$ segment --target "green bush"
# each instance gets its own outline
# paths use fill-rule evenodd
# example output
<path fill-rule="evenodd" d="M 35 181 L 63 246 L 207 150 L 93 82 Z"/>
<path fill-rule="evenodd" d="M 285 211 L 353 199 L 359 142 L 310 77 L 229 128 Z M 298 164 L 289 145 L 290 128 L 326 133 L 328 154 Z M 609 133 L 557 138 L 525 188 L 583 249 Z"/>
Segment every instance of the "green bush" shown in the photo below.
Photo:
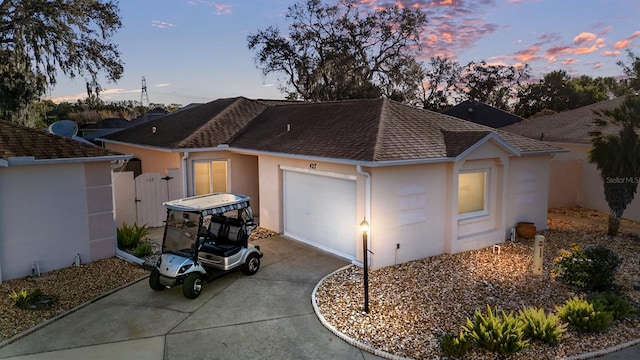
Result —
<path fill-rule="evenodd" d="M 588 301 L 593 305 L 595 310 L 605 312 L 609 312 L 612 316 L 614 320 L 618 320 L 636 315 L 636 309 L 627 299 L 620 295 L 613 293 L 600 293 L 600 294 L 589 296 Z"/>
<path fill-rule="evenodd" d="M 23 309 L 27 309 L 34 305 L 36 301 L 38 301 L 42 295 L 42 293 L 40 289 L 27 290 L 23 289 L 18 292 L 13 291 L 10 295 L 11 299 L 15 302 L 15 305 Z"/>
<path fill-rule="evenodd" d="M 142 239 L 149 234 L 149 230 L 146 226 L 146 224 L 142 226 L 138 226 L 137 223 L 130 225 L 123 223 L 122 226 L 117 228 L 117 235 L 118 247 L 122 249 L 130 249 L 135 248 Z"/>
<path fill-rule="evenodd" d="M 443 354 L 448 357 L 460 358 L 467 354 L 470 344 L 463 332 L 462 332 L 457 336 L 454 334 L 448 333 L 444 335 L 440 342 L 440 347 Z"/>
<path fill-rule="evenodd" d="M 152 245 L 148 242 L 139 242 L 135 248 L 133 252 L 133 255 L 137 257 L 142 257 L 151 254 L 152 250 Z"/>
<path fill-rule="evenodd" d="M 554 275 L 566 284 L 584 289 L 600 291 L 609 289 L 614 285 L 615 275 L 622 261 L 616 253 L 609 249 L 600 245 L 587 248 L 583 250 L 577 244 L 571 244 L 571 251 L 563 250 L 560 255 L 555 261 L 557 266 L 553 271 Z"/>
<path fill-rule="evenodd" d="M 566 301 L 565 304 L 557 308 L 557 316 L 571 327 L 583 332 L 601 332 L 607 330 L 611 325 L 613 321 L 613 316 L 610 312 L 596 310 L 593 305 L 586 300 L 575 297 Z"/>
<path fill-rule="evenodd" d="M 558 316 L 551 314 L 547 315 L 542 308 L 529 307 L 519 311 L 518 318 L 525 337 L 541 340 L 551 345 L 556 345 L 560 340 L 567 327 L 567 325 L 561 322 Z"/>
<path fill-rule="evenodd" d="M 473 317 L 473 321 L 467 318 L 467 324 L 462 327 L 464 334 L 468 337 L 477 345 L 502 354 L 511 354 L 521 350 L 529 345 L 528 340 L 524 339 L 524 334 L 517 318 L 511 313 L 507 314 L 503 311 L 499 314 L 493 312 L 489 306 L 487 306 L 487 315 L 485 318 L 480 310 L 476 310 Z"/>

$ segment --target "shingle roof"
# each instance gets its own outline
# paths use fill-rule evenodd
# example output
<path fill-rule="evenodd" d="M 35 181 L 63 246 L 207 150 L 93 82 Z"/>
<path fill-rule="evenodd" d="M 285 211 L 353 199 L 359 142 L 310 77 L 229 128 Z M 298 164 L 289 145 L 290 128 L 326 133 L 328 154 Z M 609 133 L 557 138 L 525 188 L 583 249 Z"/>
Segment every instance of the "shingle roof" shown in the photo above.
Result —
<path fill-rule="evenodd" d="M 457 155 L 490 133 L 494 133 L 522 153 L 537 152 L 552 152 L 560 150 L 543 143 L 442 114 L 405 105 L 386 99 L 368 99 L 331 102 L 293 104 L 269 107 L 249 123 L 250 124 L 231 141 L 231 147 L 270 152 L 365 161 L 386 161 L 443 158 Z"/>
<path fill-rule="evenodd" d="M 471 100 L 467 100 L 446 110 L 442 113 L 479 124 L 495 128 L 499 128 L 526 120 L 524 118 L 483 103 L 481 102 Z"/>
<path fill-rule="evenodd" d="M 162 117 L 124 130 L 104 137 L 105 139 L 128 143 L 174 149 L 201 148 L 215 147 L 221 144 L 228 144 L 230 138 L 243 128 L 251 119 L 265 109 L 267 105 L 241 97 L 221 99 L 180 111 L 174 112 Z"/>
<path fill-rule="evenodd" d="M 598 110 L 612 109 L 620 105 L 624 101 L 625 97 L 618 97 L 618 98 L 597 103 L 571 110 L 555 114 L 533 118 L 519 123 L 500 128 L 501 130 L 539 140 L 555 142 L 562 142 L 584 144 L 591 144 L 590 131 L 596 130 L 596 125 L 592 122 L 595 118 L 593 111 Z M 617 127 L 610 125 L 602 131 L 609 134 L 617 131 Z"/>
<path fill-rule="evenodd" d="M 29 128 L 5 121 L 0 121 L 0 159 L 7 161 L 10 157 L 20 157 L 33 156 L 36 160 L 53 159 L 84 158 L 117 156 L 122 154 L 106 149 L 42 131 Z"/>
<path fill-rule="evenodd" d="M 254 100 L 239 97 L 217 100 L 192 108 L 169 114 L 159 119 L 106 136 L 107 140 L 172 149 L 200 149 L 213 148 L 225 144 L 233 148 L 245 150 L 362 161 L 382 161 L 413 160 L 455 157 L 492 132 L 520 153 L 541 152 L 553 152 L 559 149 L 540 142 L 442 114 L 405 105 L 386 99 L 372 99 L 325 102 L 320 103 Z"/>

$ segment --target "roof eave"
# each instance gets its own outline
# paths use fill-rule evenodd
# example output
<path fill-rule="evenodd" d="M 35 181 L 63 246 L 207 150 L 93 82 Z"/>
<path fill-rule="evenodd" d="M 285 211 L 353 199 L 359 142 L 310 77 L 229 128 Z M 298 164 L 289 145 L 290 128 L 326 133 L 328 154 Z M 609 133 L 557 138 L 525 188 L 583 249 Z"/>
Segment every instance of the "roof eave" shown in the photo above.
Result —
<path fill-rule="evenodd" d="M 6 161 L 0 159 L 0 165 L 10 167 L 13 166 L 31 166 L 40 165 L 63 164 L 79 163 L 98 162 L 111 162 L 121 160 L 128 160 L 133 157 L 130 155 L 111 155 L 109 156 L 86 157 L 72 158 L 41 159 L 36 159 L 32 157 L 22 157 L 10 158 Z M 2 165 L 2 161 L 6 163 L 6 165 Z"/>
<path fill-rule="evenodd" d="M 367 167 L 383 167 L 390 166 L 413 165 L 435 163 L 453 162 L 455 158 L 447 157 L 429 158 L 417 159 L 395 160 L 373 161 L 375 160 L 361 160 L 316 156 L 285 153 L 264 151 L 240 148 L 229 148 L 236 153 L 248 155 L 259 155 L 290 158 L 293 159 L 302 160 L 328 162 L 347 165 L 359 165 Z"/>

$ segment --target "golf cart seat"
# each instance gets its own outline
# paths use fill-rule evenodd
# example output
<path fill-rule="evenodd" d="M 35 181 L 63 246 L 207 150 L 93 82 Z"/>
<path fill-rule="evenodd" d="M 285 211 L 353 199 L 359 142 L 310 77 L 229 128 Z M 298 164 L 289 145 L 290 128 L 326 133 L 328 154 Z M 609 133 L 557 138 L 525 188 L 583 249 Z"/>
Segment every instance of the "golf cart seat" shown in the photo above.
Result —
<path fill-rule="evenodd" d="M 245 230 L 243 221 L 235 218 L 227 218 L 223 216 L 214 216 L 211 220 L 209 231 L 209 240 L 202 245 L 200 251 L 224 257 L 228 257 L 237 253 L 244 247 L 246 247 L 248 238 Z"/>

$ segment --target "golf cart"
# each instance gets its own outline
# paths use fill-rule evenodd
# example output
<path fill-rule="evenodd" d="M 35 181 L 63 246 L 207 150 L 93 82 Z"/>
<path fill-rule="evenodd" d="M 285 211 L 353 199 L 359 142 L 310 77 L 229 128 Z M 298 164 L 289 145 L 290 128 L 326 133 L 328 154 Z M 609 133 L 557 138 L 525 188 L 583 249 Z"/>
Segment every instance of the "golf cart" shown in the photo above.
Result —
<path fill-rule="evenodd" d="M 182 284 L 184 296 L 191 299 L 198 297 L 202 288 L 203 281 L 210 281 L 231 271 L 240 270 L 247 275 L 253 275 L 258 271 L 263 254 L 259 247 L 247 242 L 252 231 L 256 228 L 248 197 L 240 195 L 224 193 L 214 193 L 165 202 L 164 205 L 167 209 L 167 218 L 164 231 L 161 256 L 149 277 L 149 285 L 154 290 L 160 290 Z"/>

